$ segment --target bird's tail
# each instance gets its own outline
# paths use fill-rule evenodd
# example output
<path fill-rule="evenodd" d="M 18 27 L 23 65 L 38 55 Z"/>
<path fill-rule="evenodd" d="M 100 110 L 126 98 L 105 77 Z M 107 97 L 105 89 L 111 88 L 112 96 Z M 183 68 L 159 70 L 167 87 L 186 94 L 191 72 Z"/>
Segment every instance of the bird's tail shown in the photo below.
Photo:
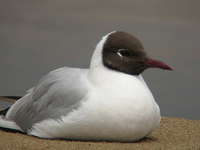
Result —
<path fill-rule="evenodd" d="M 12 100 L 10 97 L 1 97 L 1 99 L 0 97 L 1 101 L 9 102 L 11 103 L 10 106 L 7 107 L 3 109 L 0 109 L 0 129 L 8 131 L 17 132 L 23 132 L 22 130 L 14 121 L 6 119 L 5 116 L 10 107 L 14 101 L 16 101 L 17 98 L 15 99 L 14 100 L 12 96 Z"/>
<path fill-rule="evenodd" d="M 22 97 L 19 96 L 0 96 L 0 115 L 6 115 L 7 112 L 11 106 L 12 105 L 19 99 Z"/>
<path fill-rule="evenodd" d="M 19 132 L 23 132 L 23 130 L 13 121 L 6 119 L 3 115 L 1 116 L 0 117 L 0 129 L 8 131 Z"/>

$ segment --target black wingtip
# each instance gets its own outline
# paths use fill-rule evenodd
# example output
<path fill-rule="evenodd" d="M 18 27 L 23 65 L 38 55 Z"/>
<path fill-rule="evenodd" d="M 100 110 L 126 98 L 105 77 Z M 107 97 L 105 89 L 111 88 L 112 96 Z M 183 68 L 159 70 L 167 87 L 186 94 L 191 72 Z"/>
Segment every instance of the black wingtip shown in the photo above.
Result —
<path fill-rule="evenodd" d="M 20 133 L 24 134 L 24 132 L 14 129 L 12 129 L 0 127 L 0 130 L 8 132 L 16 133 Z"/>
<path fill-rule="evenodd" d="M 7 108 L 0 111 L 0 115 L 1 115 L 5 116 L 8 111 L 10 108 L 10 107 Z"/>
<path fill-rule="evenodd" d="M 0 97 L 6 98 L 13 99 L 17 100 L 21 98 L 23 96 L 2 96 Z"/>
<path fill-rule="evenodd" d="M 0 96 L 0 101 L 3 100 L 1 101 L 10 102 L 12 104 L 16 102 L 17 100 L 21 98 L 21 96 Z M 8 107 L 0 109 L 0 115 L 1 115 L 5 116 L 10 107 L 8 104 Z"/>

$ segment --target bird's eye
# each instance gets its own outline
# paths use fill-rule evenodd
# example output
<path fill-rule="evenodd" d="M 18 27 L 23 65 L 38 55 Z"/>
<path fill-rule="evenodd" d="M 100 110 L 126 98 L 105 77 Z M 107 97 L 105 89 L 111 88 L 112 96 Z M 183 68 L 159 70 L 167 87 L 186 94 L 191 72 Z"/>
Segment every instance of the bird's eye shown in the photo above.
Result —
<path fill-rule="evenodd" d="M 117 52 L 117 54 L 121 57 L 126 56 L 124 57 L 128 57 L 132 55 L 130 51 L 127 49 L 119 49 Z"/>

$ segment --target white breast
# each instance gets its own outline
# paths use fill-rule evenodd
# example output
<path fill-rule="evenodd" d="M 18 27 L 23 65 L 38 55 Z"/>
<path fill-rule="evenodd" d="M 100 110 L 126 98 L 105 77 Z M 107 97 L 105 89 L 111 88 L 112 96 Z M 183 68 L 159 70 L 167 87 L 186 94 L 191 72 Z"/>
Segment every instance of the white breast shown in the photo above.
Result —
<path fill-rule="evenodd" d="M 90 77 L 91 81 L 90 91 L 83 101 L 81 107 L 67 115 L 60 117 L 62 121 L 48 120 L 43 121 L 35 125 L 33 130 L 28 133 L 36 136 L 52 138 L 59 137 L 72 139 L 93 140 L 99 140 L 132 141 L 137 140 L 147 135 L 155 128 L 159 125 L 160 119 L 160 113 L 158 105 L 156 104 L 152 95 L 145 83 L 140 78 L 142 77 L 129 76 L 129 75 L 114 72 L 104 69 L 99 72 L 99 76 L 95 75 L 95 79 Z"/>

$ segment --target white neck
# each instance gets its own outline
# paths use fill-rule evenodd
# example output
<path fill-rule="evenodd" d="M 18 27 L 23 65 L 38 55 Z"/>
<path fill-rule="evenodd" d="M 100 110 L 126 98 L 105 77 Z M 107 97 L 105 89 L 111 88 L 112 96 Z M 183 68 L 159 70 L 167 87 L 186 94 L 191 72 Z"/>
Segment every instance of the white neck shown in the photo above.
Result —
<path fill-rule="evenodd" d="M 101 40 L 97 45 L 92 56 L 90 64 L 90 69 L 93 69 L 97 67 L 102 67 L 103 63 L 102 58 L 102 53 L 103 47 L 109 35 L 117 31 L 114 31 L 107 34 L 108 35 L 103 36 Z"/>
<path fill-rule="evenodd" d="M 108 70 L 109 72 L 109 69 L 104 66 L 102 58 L 103 57 L 102 55 L 103 47 L 109 35 L 113 33 L 114 32 L 116 31 L 113 31 L 113 32 L 106 34 L 108 35 L 103 36 L 99 43 L 97 45 L 95 49 L 91 59 L 89 72 L 88 76 L 89 75 L 91 80 L 94 82 L 101 82 L 99 81 L 95 81 L 100 79 L 99 78 L 99 77 L 101 73 L 100 72 Z"/>

